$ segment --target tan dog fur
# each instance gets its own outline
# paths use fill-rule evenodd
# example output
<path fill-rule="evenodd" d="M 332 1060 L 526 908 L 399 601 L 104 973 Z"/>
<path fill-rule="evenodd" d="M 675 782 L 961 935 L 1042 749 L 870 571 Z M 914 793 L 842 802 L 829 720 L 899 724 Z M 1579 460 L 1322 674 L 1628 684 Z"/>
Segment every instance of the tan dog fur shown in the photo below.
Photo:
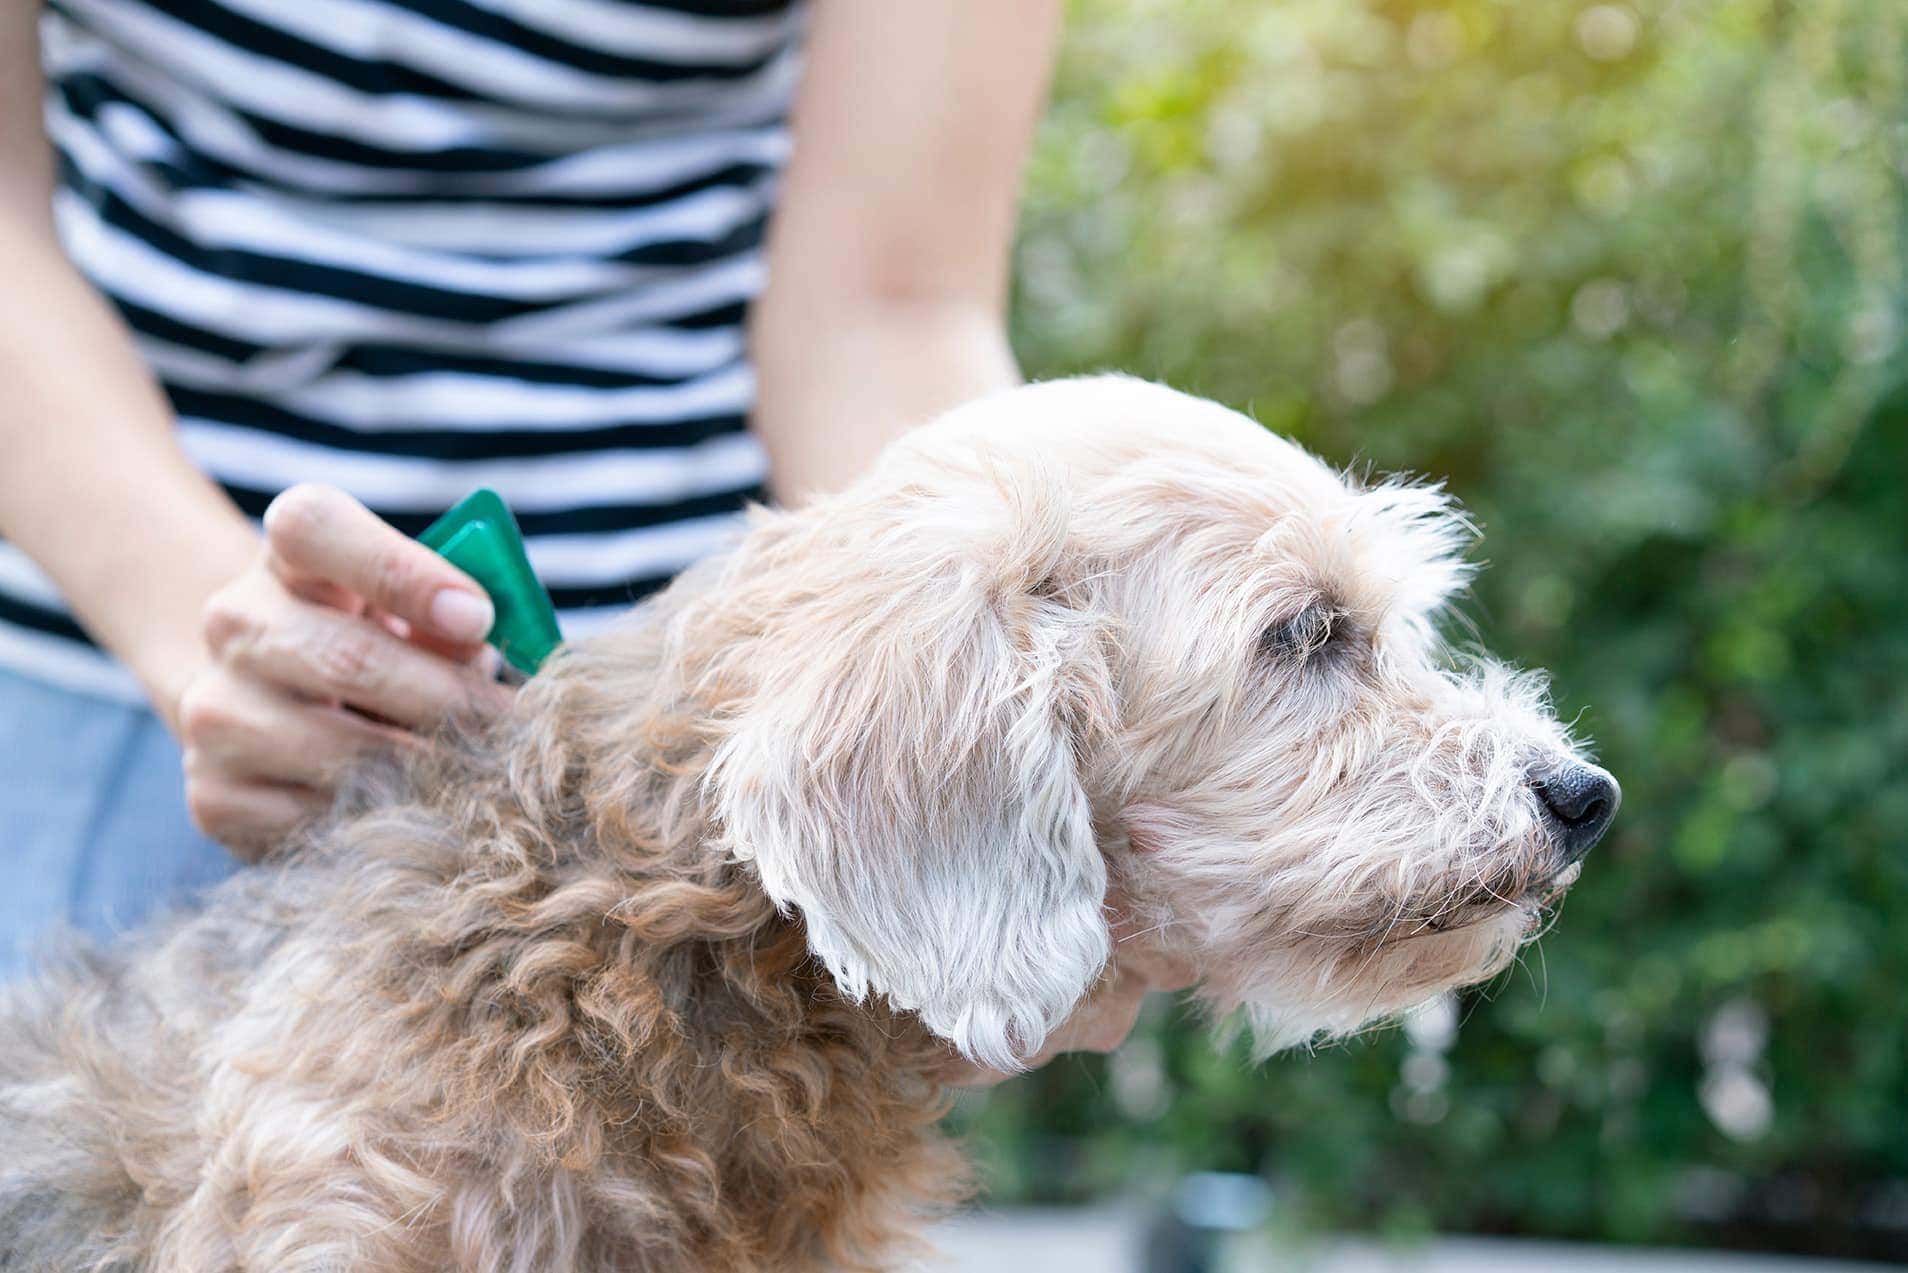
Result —
<path fill-rule="evenodd" d="M 562 651 L 499 722 L 365 772 L 326 824 L 213 893 L 202 909 L 16 987 L 0 1012 L 0 1268 L 218 1273 L 224 1270 L 775 1270 L 893 1267 L 910 1234 L 965 1191 L 960 1159 L 934 1128 L 961 1064 L 1011 1071 L 1073 1042 L 1112 1042 L 1094 1014 L 1145 985 L 1191 977 L 1216 1016 L 1241 1015 L 1266 1049 L 1356 1028 L 1503 967 L 1574 872 L 1546 834 L 1529 787 L 1535 768 L 1575 754 L 1533 680 L 1480 662 L 1453 668 L 1436 633 L 1439 611 L 1464 580 L 1462 524 L 1439 492 L 1399 483 L 1363 487 L 1223 408 L 1133 380 L 1102 378 L 1030 387 L 976 403 L 905 439 L 851 491 L 796 512 L 759 511 L 735 551 L 694 569 L 621 629 Z"/>

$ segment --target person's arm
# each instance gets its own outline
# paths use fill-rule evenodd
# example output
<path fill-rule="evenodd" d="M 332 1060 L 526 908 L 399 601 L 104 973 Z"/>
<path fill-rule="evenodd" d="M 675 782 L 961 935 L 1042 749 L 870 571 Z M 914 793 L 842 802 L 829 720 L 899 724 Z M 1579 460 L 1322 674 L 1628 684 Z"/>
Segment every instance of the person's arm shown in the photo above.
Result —
<path fill-rule="evenodd" d="M 191 672 L 203 659 L 199 614 L 207 596 L 246 567 L 256 551 L 256 537 L 239 511 L 189 463 L 175 442 L 169 409 L 117 316 L 67 261 L 55 236 L 52 212 L 53 167 L 42 124 L 42 82 L 36 37 L 37 3 L 10 3 L 0 10 L 0 259 L 8 262 L 0 293 L 0 458 L 0 531 L 56 580 L 88 630 L 136 672 L 162 714 L 169 718 Z"/>
<path fill-rule="evenodd" d="M 1044 102 L 1061 17 L 1059 0 L 921 0 L 903 5 L 867 0 L 816 0 L 805 68 L 793 115 L 794 150 L 769 238 L 769 285 L 751 313 L 751 345 L 760 384 L 754 426 L 769 452 L 773 493 L 788 503 L 844 484 L 860 472 L 893 435 L 974 397 L 1019 383 L 1005 325 L 1009 262 L 1021 173 Z"/>
<path fill-rule="evenodd" d="M 170 408 L 118 316 L 67 260 L 54 232 L 52 157 L 44 134 L 35 2 L 0 6 L 0 261 L 0 386 L 0 533 L 50 575 L 89 632 L 131 668 L 185 748 L 187 805 L 199 827 L 247 857 L 264 850 L 326 800 L 333 776 L 358 753 L 405 740 L 455 710 L 499 701 L 475 657 L 492 615 L 489 602 L 469 578 L 335 490 L 295 487 L 272 506 L 263 539 L 218 488 L 197 471 L 179 447 Z"/>

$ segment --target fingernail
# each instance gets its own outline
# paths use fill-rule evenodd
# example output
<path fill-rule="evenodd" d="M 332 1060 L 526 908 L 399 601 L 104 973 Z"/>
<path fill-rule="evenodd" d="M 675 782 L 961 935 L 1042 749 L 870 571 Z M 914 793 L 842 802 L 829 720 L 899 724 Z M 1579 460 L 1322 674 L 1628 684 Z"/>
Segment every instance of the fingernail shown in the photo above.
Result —
<path fill-rule="evenodd" d="M 494 647 L 485 644 L 475 657 L 475 665 L 479 675 L 487 681 L 495 681 L 502 673 L 505 665 L 501 653 Z"/>
<path fill-rule="evenodd" d="M 436 593 L 430 604 L 430 620 L 440 635 L 458 642 L 475 642 L 483 640 L 494 622 L 494 609 L 487 597 L 457 588 L 445 588 Z"/>

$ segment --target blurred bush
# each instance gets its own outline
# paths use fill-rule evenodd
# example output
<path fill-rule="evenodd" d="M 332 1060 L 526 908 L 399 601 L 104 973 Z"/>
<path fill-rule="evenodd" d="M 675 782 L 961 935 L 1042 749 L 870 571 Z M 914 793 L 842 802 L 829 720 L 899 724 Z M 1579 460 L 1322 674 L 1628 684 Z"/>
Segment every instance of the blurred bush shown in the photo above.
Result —
<path fill-rule="evenodd" d="M 1076 5 L 1052 114 L 1032 170 L 1019 264 L 1018 343 L 1034 376 L 1117 366 L 1236 404 L 1336 461 L 1442 475 L 1484 523 L 1486 571 L 1469 608 L 1487 647 L 1554 672 L 1558 699 L 1626 785 L 1625 810 L 1549 937 L 1497 985 L 1399 1031 L 1255 1069 L 1214 1051 L 1197 1022 L 1153 1020 L 1114 1062 L 1071 1058 L 966 1110 L 993 1159 L 996 1196 L 1058 1198 L 1187 1167 L 1266 1172 L 1290 1215 L 1334 1225 L 1510 1231 L 1630 1241 L 1704 1241 L 1902 1255 L 1908 1246 L 1908 377 L 1903 370 L 1904 157 L 1908 150 L 1908 7 L 1899 0 L 1449 0 L 1086 0 Z"/>

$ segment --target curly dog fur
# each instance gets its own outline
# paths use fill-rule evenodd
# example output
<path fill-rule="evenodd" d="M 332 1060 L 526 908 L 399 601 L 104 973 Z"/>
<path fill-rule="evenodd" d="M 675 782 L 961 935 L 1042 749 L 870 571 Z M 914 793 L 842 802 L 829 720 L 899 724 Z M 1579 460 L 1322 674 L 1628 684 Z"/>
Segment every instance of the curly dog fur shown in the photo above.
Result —
<path fill-rule="evenodd" d="M 1581 763 L 1529 677 L 1450 664 L 1435 637 L 1435 614 L 1463 578 L 1461 525 L 1439 493 L 1402 484 L 1359 487 L 1229 411 L 1138 382 L 1108 378 L 1031 387 L 975 404 L 908 438 L 851 491 L 798 512 L 759 512 L 736 550 L 691 571 L 624 628 L 564 649 L 500 719 L 360 773 L 325 823 L 214 892 L 202 908 L 105 951 L 72 951 L 0 1001 L 0 1268 L 28 1270 L 776 1270 L 893 1268 L 922 1224 L 964 1194 L 962 1160 L 935 1130 L 957 1062 L 1010 1071 L 1040 1061 L 1120 972 L 1126 939 L 1192 967 L 1213 1013 L 1243 1015 L 1266 1049 L 1353 1028 L 1500 969 L 1574 871 L 1531 788 L 1548 766 Z"/>

